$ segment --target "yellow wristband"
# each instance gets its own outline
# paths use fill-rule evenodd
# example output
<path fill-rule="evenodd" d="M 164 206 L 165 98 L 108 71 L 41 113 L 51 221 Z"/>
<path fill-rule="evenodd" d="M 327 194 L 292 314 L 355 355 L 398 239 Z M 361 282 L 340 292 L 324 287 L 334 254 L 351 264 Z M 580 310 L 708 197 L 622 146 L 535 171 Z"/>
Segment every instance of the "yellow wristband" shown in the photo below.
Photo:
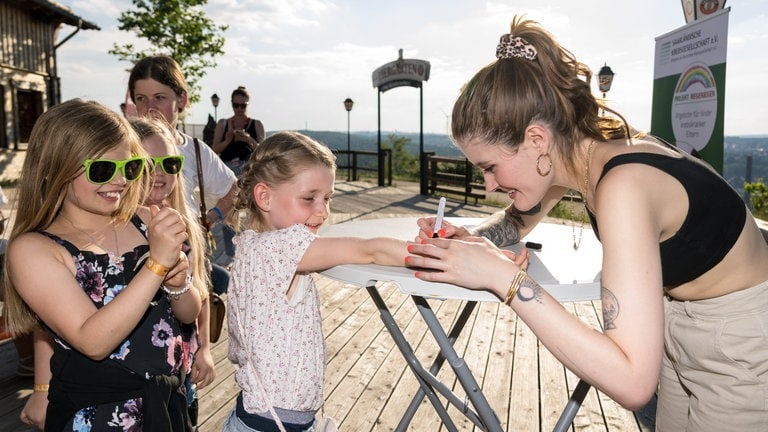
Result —
<path fill-rule="evenodd" d="M 153 273 L 164 278 L 171 269 L 157 262 L 150 256 L 145 260 L 145 266 Z"/>
<path fill-rule="evenodd" d="M 48 392 L 49 390 L 49 384 L 34 384 L 33 389 L 34 392 Z"/>

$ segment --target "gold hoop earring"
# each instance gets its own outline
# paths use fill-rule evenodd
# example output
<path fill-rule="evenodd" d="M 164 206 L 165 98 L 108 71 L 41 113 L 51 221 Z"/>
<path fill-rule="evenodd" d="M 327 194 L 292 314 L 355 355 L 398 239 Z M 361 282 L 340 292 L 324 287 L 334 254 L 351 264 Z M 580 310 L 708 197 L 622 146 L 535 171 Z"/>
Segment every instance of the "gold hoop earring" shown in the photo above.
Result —
<path fill-rule="evenodd" d="M 548 153 L 544 153 L 539 155 L 536 161 L 536 170 L 539 175 L 543 177 L 547 176 L 551 171 L 552 167 L 552 162 L 551 158 Z M 540 166 L 540 163 L 543 157 L 547 157 L 548 165 L 547 170 L 546 172 L 542 172 L 542 170 Z"/>

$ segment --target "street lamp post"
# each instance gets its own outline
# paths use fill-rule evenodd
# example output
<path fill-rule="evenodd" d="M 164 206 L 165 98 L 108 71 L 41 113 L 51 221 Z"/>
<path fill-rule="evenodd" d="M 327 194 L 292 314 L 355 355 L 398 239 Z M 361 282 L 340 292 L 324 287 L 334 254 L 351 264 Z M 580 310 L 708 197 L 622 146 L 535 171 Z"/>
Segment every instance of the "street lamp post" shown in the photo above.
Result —
<path fill-rule="evenodd" d="M 610 90 L 614 76 L 615 75 L 611 68 L 605 63 L 598 73 L 598 83 L 599 89 L 602 93 L 603 103 L 606 104 L 606 93 Z M 603 109 L 603 115 L 606 113 Z"/>
<path fill-rule="evenodd" d="M 350 155 L 351 151 L 350 144 L 350 113 L 353 107 L 354 101 L 350 98 L 346 98 L 343 103 L 348 115 L 347 141 L 347 181 L 350 181 L 351 178 L 350 173 Z"/>
<path fill-rule="evenodd" d="M 219 104 L 220 100 L 219 96 L 215 93 L 211 96 L 211 101 L 213 105 L 214 109 L 214 118 L 216 122 L 217 120 L 217 108 Z"/>

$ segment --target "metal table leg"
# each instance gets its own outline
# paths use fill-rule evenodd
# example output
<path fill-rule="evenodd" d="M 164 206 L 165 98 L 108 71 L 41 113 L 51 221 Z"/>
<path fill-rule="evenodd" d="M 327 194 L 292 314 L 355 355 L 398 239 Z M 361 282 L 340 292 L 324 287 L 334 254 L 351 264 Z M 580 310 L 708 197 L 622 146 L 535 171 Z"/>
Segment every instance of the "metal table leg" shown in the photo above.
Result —
<path fill-rule="evenodd" d="M 439 399 L 436 394 L 433 386 L 440 382 L 430 382 L 426 379 L 425 371 L 419 362 L 412 348 L 402 333 L 387 306 L 381 297 L 375 285 L 375 281 L 370 281 L 365 287 L 380 313 L 381 319 L 407 363 L 419 383 L 421 389 L 430 401 L 446 427 L 450 431 L 456 431 L 458 430 Z M 411 419 L 403 418 L 395 431 L 405 431 Z"/>
<path fill-rule="evenodd" d="M 412 296 L 412 297 L 440 348 L 440 352 L 446 359 L 453 370 L 471 402 L 481 422 L 478 426 L 488 431 L 497 432 L 503 432 L 499 419 L 493 411 L 479 386 L 463 358 L 459 357 L 452 344 L 428 303 L 426 299 L 422 297 Z M 473 419 L 468 414 L 473 412 L 465 404 L 456 405 L 468 418 Z"/>
<path fill-rule="evenodd" d="M 448 339 L 452 345 L 454 344 L 474 309 L 477 302 L 468 302 L 462 309 L 458 318 L 452 327 L 448 335 Z M 424 392 L 420 388 L 414 396 L 405 413 L 403 419 L 407 419 L 408 423 L 412 419 L 425 396 Z M 445 361 L 445 357 L 439 352 L 429 369 L 429 373 L 436 376 Z"/>
<path fill-rule="evenodd" d="M 583 401 L 591 386 L 582 380 L 579 380 L 576 387 L 573 392 L 552 432 L 564 432 L 569 429 Z"/>

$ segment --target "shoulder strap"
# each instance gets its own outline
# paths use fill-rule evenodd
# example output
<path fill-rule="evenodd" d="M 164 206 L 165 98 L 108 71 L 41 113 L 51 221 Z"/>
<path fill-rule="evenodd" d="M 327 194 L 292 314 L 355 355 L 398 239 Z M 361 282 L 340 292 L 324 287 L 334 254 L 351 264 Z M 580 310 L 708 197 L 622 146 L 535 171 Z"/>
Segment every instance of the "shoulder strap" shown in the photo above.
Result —
<path fill-rule="evenodd" d="M 205 233 L 207 233 L 208 243 L 208 253 L 209 255 L 215 250 L 216 246 L 215 240 L 207 219 L 207 211 L 205 203 L 205 198 L 204 183 L 201 159 L 200 146 L 198 138 L 193 138 L 195 149 L 196 161 L 199 187 L 200 213 L 199 221 Z M 206 259 L 206 266 L 210 272 L 210 261 Z"/>
<path fill-rule="evenodd" d="M 196 164 L 200 194 L 200 205 L 201 218 L 205 218 L 207 213 L 205 202 L 204 181 L 202 169 L 201 157 L 200 150 L 200 146 L 199 142 L 197 138 L 193 138 L 194 144 L 195 146 Z"/>

